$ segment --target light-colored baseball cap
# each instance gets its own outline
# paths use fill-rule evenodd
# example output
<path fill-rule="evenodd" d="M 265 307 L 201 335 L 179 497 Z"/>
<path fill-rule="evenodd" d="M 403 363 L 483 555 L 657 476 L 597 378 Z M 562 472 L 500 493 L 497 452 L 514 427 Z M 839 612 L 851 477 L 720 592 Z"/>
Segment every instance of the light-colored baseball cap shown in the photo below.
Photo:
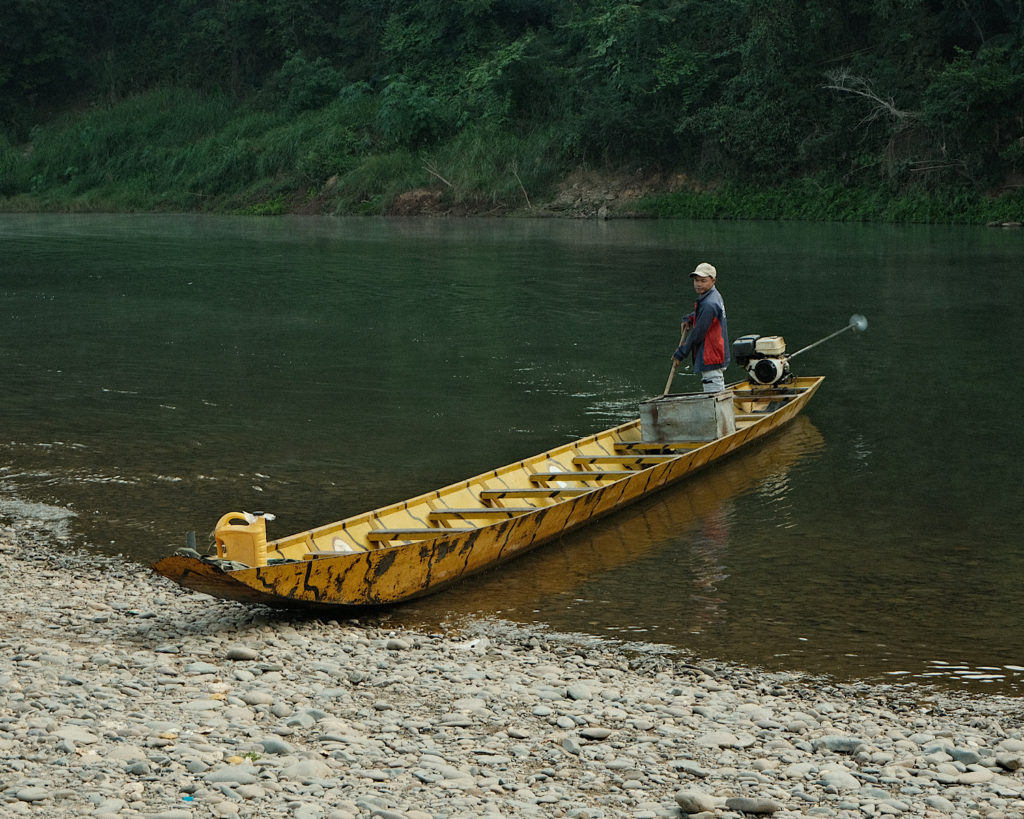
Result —
<path fill-rule="evenodd" d="M 693 272 L 688 275 L 691 277 L 706 277 L 715 280 L 717 279 L 717 271 L 715 267 L 708 263 L 704 262 L 697 265 L 697 266 Z"/>

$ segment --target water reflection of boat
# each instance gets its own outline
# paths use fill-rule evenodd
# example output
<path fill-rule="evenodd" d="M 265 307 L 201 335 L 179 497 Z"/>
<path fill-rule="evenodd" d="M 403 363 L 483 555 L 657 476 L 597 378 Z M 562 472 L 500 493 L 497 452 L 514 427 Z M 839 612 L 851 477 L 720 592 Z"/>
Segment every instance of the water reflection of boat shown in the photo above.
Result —
<path fill-rule="evenodd" d="M 723 552 L 727 544 L 732 505 L 742 496 L 759 491 L 781 497 L 793 469 L 823 448 L 824 438 L 808 417 L 802 415 L 772 437 L 770 444 L 754 447 L 705 472 L 700 479 L 686 482 L 528 556 L 500 572 L 490 572 L 471 584 L 462 584 L 445 597 L 440 609 L 425 600 L 416 608 L 426 619 L 484 611 L 529 612 L 542 601 L 570 593 L 603 574 L 619 569 L 675 544 L 686 543 L 689 559 L 691 588 L 675 590 L 678 595 L 689 594 L 695 605 L 709 611 L 716 606 L 715 585 L 723 577 Z"/>
<path fill-rule="evenodd" d="M 422 596 L 510 558 L 659 491 L 780 429 L 797 416 L 823 381 L 823 377 L 796 378 L 782 386 L 762 387 L 747 383 L 731 386 L 730 423 L 719 437 L 684 440 L 646 435 L 639 419 L 578 440 L 428 494 L 268 543 L 264 514 L 229 513 L 222 518 L 215 531 L 216 555 L 202 556 L 193 550 L 183 550 L 156 563 L 155 570 L 183 585 L 219 597 L 279 605 L 382 605 Z"/>

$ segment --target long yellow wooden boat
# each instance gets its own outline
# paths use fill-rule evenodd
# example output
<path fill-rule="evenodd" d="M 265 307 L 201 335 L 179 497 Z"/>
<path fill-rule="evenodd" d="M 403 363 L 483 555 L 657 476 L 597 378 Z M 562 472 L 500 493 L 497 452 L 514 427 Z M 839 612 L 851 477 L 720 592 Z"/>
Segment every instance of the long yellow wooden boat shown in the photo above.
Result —
<path fill-rule="evenodd" d="M 640 418 L 449 486 L 357 516 L 268 542 L 265 516 L 234 512 L 223 516 L 214 531 L 215 553 L 205 556 L 185 548 L 155 563 L 154 570 L 186 587 L 218 597 L 279 606 L 381 606 L 423 596 L 518 555 L 677 482 L 777 430 L 799 414 L 825 378 L 801 376 L 770 387 L 745 382 L 731 385 L 717 400 L 730 401 L 730 431 L 712 440 L 650 440 Z"/>

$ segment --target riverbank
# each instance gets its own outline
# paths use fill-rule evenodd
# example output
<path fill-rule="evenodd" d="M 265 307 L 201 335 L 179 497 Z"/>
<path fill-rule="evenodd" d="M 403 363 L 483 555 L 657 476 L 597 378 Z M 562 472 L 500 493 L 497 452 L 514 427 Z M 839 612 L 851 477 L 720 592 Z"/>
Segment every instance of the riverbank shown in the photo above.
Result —
<path fill-rule="evenodd" d="M 903 224 L 963 224 L 1001 228 L 1020 228 L 1024 217 L 1024 198 L 1016 188 L 994 194 L 969 196 L 966 202 L 954 192 L 896 193 L 877 188 L 854 188 L 801 179 L 765 188 L 695 180 L 682 173 L 651 173 L 577 169 L 531 193 L 519 188 L 496 195 L 475 194 L 459 195 L 433 178 L 406 181 L 381 178 L 373 181 L 382 191 L 370 196 L 361 192 L 366 183 L 358 178 L 354 183 L 332 177 L 317 189 L 301 186 L 258 186 L 213 197 L 199 197 L 184 191 L 142 196 L 130 185 L 127 191 L 91 189 L 73 193 L 62 186 L 42 191 L 0 197 L 0 213 L 200 213 L 257 216 L 354 216 L 475 218 L 654 219 L 705 221 L 840 222 Z"/>
<path fill-rule="evenodd" d="M 1014 225 L 1024 221 L 1024 179 L 1015 171 L 983 188 L 955 175 L 945 181 L 904 178 L 898 174 L 846 173 L 832 163 L 778 177 L 744 173 L 702 172 L 673 164 L 681 158 L 672 150 L 673 163 L 622 158 L 598 163 L 583 160 L 543 129 L 514 133 L 505 128 L 469 128 L 426 148 L 380 143 L 374 128 L 360 140 L 352 132 L 353 112 L 343 100 L 297 117 L 275 106 L 268 111 L 189 89 L 160 88 L 107 105 L 92 106 L 37 125 L 18 142 L 0 132 L 0 213 L 211 213 L 265 216 L 292 215 L 354 215 L 600 219 L 746 220 L 918 224 Z"/>
<path fill-rule="evenodd" d="M 460 633 L 418 633 L 388 628 L 386 614 L 354 619 L 290 615 L 228 603 L 179 589 L 141 566 L 79 553 L 40 555 L 34 533 L 10 527 L 0 532 L 0 658 L 0 811 L 9 816 L 298 817 L 421 819 L 432 817 L 678 817 L 685 811 L 710 818 L 773 814 L 778 817 L 1019 817 L 1024 815 L 1024 700 L 957 696 L 910 688 L 839 685 L 795 674 L 765 673 L 718 663 L 622 652 L 610 644 L 491 623 Z"/>

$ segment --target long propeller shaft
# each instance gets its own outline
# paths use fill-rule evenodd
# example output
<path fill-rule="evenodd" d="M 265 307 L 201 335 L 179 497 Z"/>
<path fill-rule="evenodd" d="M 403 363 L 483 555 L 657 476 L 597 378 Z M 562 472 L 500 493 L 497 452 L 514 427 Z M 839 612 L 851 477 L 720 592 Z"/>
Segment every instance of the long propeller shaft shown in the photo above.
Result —
<path fill-rule="evenodd" d="M 867 320 L 863 315 L 855 314 L 850 319 L 846 326 L 820 339 L 790 355 L 786 356 L 787 359 L 791 359 L 835 337 L 848 330 L 852 330 L 855 332 L 861 332 L 867 329 Z"/>

